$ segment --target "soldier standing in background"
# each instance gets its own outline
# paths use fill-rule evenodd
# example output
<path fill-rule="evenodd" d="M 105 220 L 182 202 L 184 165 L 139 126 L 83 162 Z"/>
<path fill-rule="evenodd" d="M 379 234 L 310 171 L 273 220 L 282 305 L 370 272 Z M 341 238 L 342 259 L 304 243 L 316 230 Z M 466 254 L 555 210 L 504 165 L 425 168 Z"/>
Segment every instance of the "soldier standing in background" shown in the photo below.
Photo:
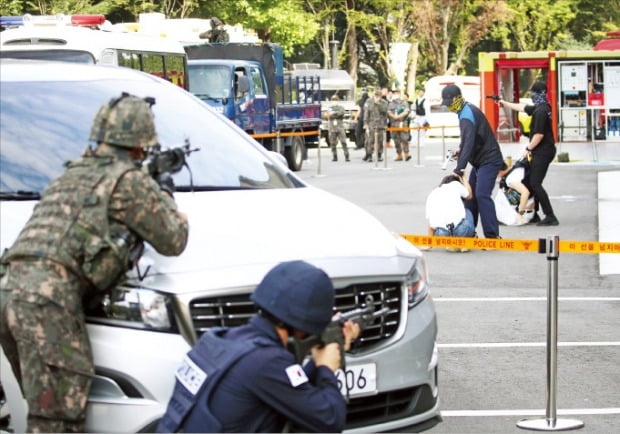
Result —
<path fill-rule="evenodd" d="M 345 160 L 350 161 L 349 153 L 347 148 L 346 135 L 344 125 L 345 108 L 336 102 L 340 100 L 337 95 L 333 95 L 331 99 L 334 104 L 329 109 L 326 114 L 328 122 L 329 141 L 333 156 L 332 161 L 338 161 L 337 154 L 337 147 L 338 141 L 340 141 L 344 152 Z"/>
<path fill-rule="evenodd" d="M 368 92 L 364 89 L 360 100 L 358 103 L 359 108 L 356 120 L 357 120 L 356 127 L 356 149 L 366 148 L 367 137 L 366 136 L 366 132 L 363 125 L 364 113 L 365 104 L 369 97 Z"/>
<path fill-rule="evenodd" d="M 158 143 L 150 105 L 154 103 L 153 98 L 144 99 L 124 94 L 102 105 L 94 119 L 90 139 L 98 144 L 96 148 L 87 147 L 82 157 L 67 164 L 67 170 L 46 188 L 31 217 L 13 245 L 2 257 L 2 266 L 5 271 L 0 282 L 0 308 L 1 314 L 0 341 L 28 404 L 28 432 L 84 432 L 87 400 L 94 374 L 93 356 L 85 324 L 83 307 L 120 283 L 128 270 L 138 261 L 145 240 L 163 255 L 178 255 L 185 249 L 188 233 L 188 218 L 178 211 L 172 195 L 173 187 L 169 173 L 161 188 L 145 171 L 140 170 L 134 162 L 145 160 L 145 149 Z"/>
<path fill-rule="evenodd" d="M 227 30 L 223 27 L 223 23 L 218 17 L 213 17 L 210 21 L 211 29 L 204 32 L 198 36 L 202 39 L 206 39 L 212 43 L 222 43 L 229 42 L 229 36 Z"/>
<path fill-rule="evenodd" d="M 410 110 L 409 103 L 401 97 L 400 89 L 393 90 L 393 96 L 388 107 L 388 112 L 391 127 L 396 128 L 408 127 L 408 123 L 407 121 Z M 402 131 L 393 131 L 392 136 L 396 148 L 397 154 L 394 160 L 397 161 L 402 161 L 403 157 L 408 162 L 411 158 L 409 151 L 409 139 L 410 135 L 408 130 L 404 130 Z"/>
<path fill-rule="evenodd" d="M 382 155 L 388 119 L 388 102 L 382 98 L 382 91 L 378 88 L 374 93 L 374 97 L 367 100 L 364 112 L 364 127 L 368 132 L 368 141 L 366 149 L 366 155 L 364 161 L 372 162 L 373 158 L 372 155 L 374 150 L 377 155 L 378 161 L 383 161 Z"/>

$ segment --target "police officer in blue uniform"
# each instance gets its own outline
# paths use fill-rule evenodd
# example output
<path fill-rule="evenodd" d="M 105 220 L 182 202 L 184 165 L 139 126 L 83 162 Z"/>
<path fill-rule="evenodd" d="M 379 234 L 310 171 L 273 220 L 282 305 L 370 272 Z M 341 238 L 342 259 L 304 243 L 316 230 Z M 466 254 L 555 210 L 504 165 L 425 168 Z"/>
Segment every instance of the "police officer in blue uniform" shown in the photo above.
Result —
<path fill-rule="evenodd" d="M 346 422 L 346 403 L 340 391 L 334 373 L 340 366 L 340 350 L 337 343 L 312 348 L 312 356 L 303 367 L 286 348 L 289 339 L 302 339 L 309 335 L 320 335 L 332 318 L 334 302 L 334 289 L 330 279 L 324 271 L 303 261 L 292 261 L 279 264 L 268 272 L 251 297 L 260 310 L 246 325 L 234 328 L 215 328 L 204 334 L 177 371 L 175 388 L 166 412 L 158 428 L 158 432 L 281 432 L 288 423 L 305 432 L 341 432 Z M 358 325 L 348 320 L 343 329 L 346 351 L 360 331 Z"/>

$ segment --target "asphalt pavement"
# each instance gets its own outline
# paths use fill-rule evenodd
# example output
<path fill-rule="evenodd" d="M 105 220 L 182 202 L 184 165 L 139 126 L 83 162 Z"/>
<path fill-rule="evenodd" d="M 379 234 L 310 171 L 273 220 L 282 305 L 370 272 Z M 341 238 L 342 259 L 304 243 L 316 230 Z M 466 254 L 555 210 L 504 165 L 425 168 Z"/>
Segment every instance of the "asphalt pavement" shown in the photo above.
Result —
<path fill-rule="evenodd" d="M 477 433 L 524 432 L 515 425 L 523 417 L 544 417 L 547 405 L 546 382 L 547 292 L 550 266 L 545 254 L 517 251 L 473 250 L 467 253 L 454 253 L 435 248 L 425 252 L 438 318 L 439 377 L 442 421 L 427 431 L 434 433 Z M 620 255 L 562 253 L 558 260 L 558 345 L 556 409 L 558 419 L 575 419 L 585 422 L 581 432 L 594 433 L 618 432 L 620 425 L 620 314 Z M 340 148 L 338 162 L 332 162 L 329 148 L 309 149 L 309 157 L 299 175 L 309 183 L 345 198 L 364 208 L 392 230 L 403 234 L 426 235 L 424 206 L 427 195 L 448 172 L 441 167 L 446 150 L 458 148 L 458 138 L 429 140 L 411 149 L 412 160 L 405 162 L 394 162 L 395 148 L 388 148 L 385 162 L 362 162 L 363 150 L 351 150 L 351 162 L 345 162 Z M 558 153 L 567 153 L 569 162 L 553 162 L 544 183 L 560 223 L 557 227 L 521 226 L 500 226 L 502 238 L 533 240 L 557 235 L 562 240 L 620 242 L 620 143 L 611 143 L 575 143 L 559 145 Z M 504 156 L 519 158 L 525 143 L 501 144 Z"/>

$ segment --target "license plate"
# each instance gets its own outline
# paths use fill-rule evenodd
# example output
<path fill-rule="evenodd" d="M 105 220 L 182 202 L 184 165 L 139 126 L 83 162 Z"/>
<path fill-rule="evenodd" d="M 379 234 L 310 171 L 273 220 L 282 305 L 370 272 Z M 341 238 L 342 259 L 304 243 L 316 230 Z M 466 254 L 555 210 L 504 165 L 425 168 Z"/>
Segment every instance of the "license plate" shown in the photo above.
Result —
<path fill-rule="evenodd" d="M 363 395 L 369 395 L 376 394 L 377 390 L 376 381 L 376 363 L 367 363 L 369 364 L 351 365 L 347 365 L 345 371 L 339 370 L 335 373 L 341 393 L 346 396 L 348 390 L 348 396 L 351 397 Z"/>

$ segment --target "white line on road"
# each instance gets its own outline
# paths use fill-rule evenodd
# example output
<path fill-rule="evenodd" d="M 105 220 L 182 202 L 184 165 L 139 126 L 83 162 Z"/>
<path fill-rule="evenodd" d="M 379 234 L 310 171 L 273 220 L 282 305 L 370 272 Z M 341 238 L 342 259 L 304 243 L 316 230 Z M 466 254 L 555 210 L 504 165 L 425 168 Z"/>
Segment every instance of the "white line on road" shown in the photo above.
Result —
<path fill-rule="evenodd" d="M 516 416 L 545 416 L 545 409 L 532 409 L 528 410 L 524 409 L 522 410 L 441 410 L 441 417 L 461 417 Z M 607 415 L 620 414 L 620 408 L 594 408 L 592 409 L 557 409 L 557 415 Z"/>
<path fill-rule="evenodd" d="M 447 297 L 441 298 L 433 297 L 433 302 L 469 302 L 492 301 L 506 301 L 510 302 L 517 301 L 546 301 L 548 297 Z M 620 301 L 620 297 L 559 297 L 558 301 Z"/>
<path fill-rule="evenodd" d="M 437 348 L 501 348 L 524 347 L 546 347 L 546 342 L 516 342 L 512 343 L 506 342 L 495 343 L 491 342 L 492 343 L 469 343 L 437 344 Z M 620 346 L 620 341 L 612 341 L 608 342 L 557 342 L 558 347 L 580 347 L 603 346 Z"/>

